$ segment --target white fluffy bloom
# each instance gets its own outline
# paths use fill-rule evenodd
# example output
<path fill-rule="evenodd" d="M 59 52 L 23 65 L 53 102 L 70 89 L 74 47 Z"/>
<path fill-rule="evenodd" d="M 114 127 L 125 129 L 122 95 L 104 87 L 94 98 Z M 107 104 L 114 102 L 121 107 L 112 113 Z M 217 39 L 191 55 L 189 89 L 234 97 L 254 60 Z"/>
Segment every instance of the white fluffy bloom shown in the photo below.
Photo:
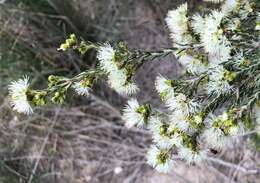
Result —
<path fill-rule="evenodd" d="M 169 11 L 166 18 L 165 19 L 167 25 L 171 33 L 171 37 L 176 45 L 177 47 L 179 43 L 181 45 L 182 45 L 191 43 L 192 39 L 191 35 L 188 32 L 188 26 L 187 7 L 187 3 L 180 5 L 176 10 L 173 10 Z"/>
<path fill-rule="evenodd" d="M 175 126 L 183 131 L 187 132 L 190 131 L 190 125 L 188 120 L 187 119 L 187 115 L 180 110 L 176 110 L 172 112 L 173 113 L 169 115 L 170 120 L 173 125 L 175 125 Z"/>
<path fill-rule="evenodd" d="M 230 127 L 229 132 L 230 135 L 235 137 L 235 136 L 244 134 L 245 130 L 245 128 L 243 124 L 239 123 L 238 125 Z"/>
<path fill-rule="evenodd" d="M 116 70 L 117 70 L 117 68 L 115 64 L 114 63 L 115 51 L 110 44 L 107 43 L 100 47 L 99 48 L 97 53 L 97 57 L 100 62 L 100 65 L 101 69 L 108 73 L 112 72 Z"/>
<path fill-rule="evenodd" d="M 224 70 L 223 66 L 216 66 L 209 74 L 209 80 L 207 88 L 207 92 L 208 94 L 213 93 L 227 93 L 232 91 L 232 87 L 224 77 L 225 72 L 225 68 Z"/>
<path fill-rule="evenodd" d="M 29 114 L 33 113 L 33 110 L 29 102 L 27 97 L 27 93 L 29 86 L 29 78 L 25 76 L 23 79 L 19 79 L 18 81 L 13 81 L 9 86 L 9 94 L 10 92 L 13 108 L 13 109 L 20 113 Z"/>
<path fill-rule="evenodd" d="M 120 94 L 125 94 L 130 95 L 135 93 L 139 90 L 137 86 L 134 82 L 131 82 L 127 81 L 127 74 L 125 69 L 123 67 L 122 69 L 118 69 L 117 66 L 114 61 L 115 61 L 115 51 L 109 43 L 105 44 L 98 49 L 98 52 L 97 57 L 100 62 L 100 65 L 101 69 L 108 73 L 108 82 L 112 88 Z"/>
<path fill-rule="evenodd" d="M 177 93 L 175 97 L 172 97 L 166 100 L 166 104 L 169 109 L 173 111 L 176 110 L 176 111 L 180 111 L 185 115 L 186 115 L 197 112 L 199 110 L 200 106 L 198 103 L 193 100 L 187 99 L 187 98 L 184 94 L 180 93 L 178 95 Z"/>
<path fill-rule="evenodd" d="M 187 98 L 184 94 L 180 93 L 177 93 L 179 94 L 175 94 L 177 95 L 166 100 L 166 104 L 169 109 L 172 110 L 182 110 L 187 111 Z"/>
<path fill-rule="evenodd" d="M 147 156 L 147 163 L 158 171 L 158 172 L 167 173 L 172 169 L 174 162 L 169 154 L 166 150 L 161 150 L 159 149 L 155 146 L 151 146 L 148 151 Z"/>
<path fill-rule="evenodd" d="M 196 34 L 202 34 L 204 31 L 205 27 L 204 23 L 205 25 L 205 21 L 204 19 L 201 15 L 197 14 L 196 14 L 192 16 L 192 20 L 191 25 L 193 29 Z"/>
<path fill-rule="evenodd" d="M 245 129 L 244 125 L 242 123 L 234 124 L 231 126 L 227 127 L 226 126 L 224 130 L 222 129 L 219 127 L 215 127 L 214 124 L 216 122 L 224 125 L 225 126 L 225 122 L 229 122 L 230 118 L 230 117 L 227 112 L 224 112 L 223 114 L 217 117 L 213 115 L 209 116 L 208 121 L 208 125 L 211 127 L 208 127 L 203 133 L 201 137 L 203 141 L 204 139 L 206 143 L 207 144 L 213 148 L 221 149 L 228 145 L 232 142 L 232 137 L 235 137 L 244 133 Z M 223 131 L 226 130 L 228 130 L 225 132 Z"/>
<path fill-rule="evenodd" d="M 198 163 L 205 159 L 207 155 L 207 151 L 206 150 L 202 150 L 197 152 L 195 152 L 190 149 L 186 147 L 183 146 L 179 148 L 178 151 L 179 156 L 183 159 L 189 164 L 194 163 Z"/>
<path fill-rule="evenodd" d="M 124 95 L 125 94 L 130 95 L 136 93 L 139 89 L 135 83 L 133 82 L 129 82 L 128 83 L 126 74 L 124 70 L 115 70 L 109 74 L 108 77 L 108 82 L 111 88 L 112 88 L 120 94 Z"/>
<path fill-rule="evenodd" d="M 173 87 L 172 87 L 170 82 L 172 81 L 170 80 L 169 80 L 164 77 L 160 75 L 156 77 L 155 86 L 156 89 L 159 94 L 163 94 L 167 95 L 165 96 L 166 98 L 173 97 L 174 95 L 174 91 Z"/>
<path fill-rule="evenodd" d="M 247 18 L 248 14 L 252 12 L 253 10 L 251 6 L 251 5 L 250 1 L 246 0 L 242 0 L 244 1 L 240 4 L 243 4 L 243 8 L 240 8 L 239 10 L 239 14 L 241 18 L 242 19 L 243 19 Z"/>
<path fill-rule="evenodd" d="M 145 124 L 145 120 L 142 114 L 136 111 L 138 110 L 140 106 L 137 100 L 135 99 L 130 99 L 127 103 L 123 110 L 123 115 L 122 117 L 125 122 L 126 122 L 125 125 L 127 128 L 130 128 L 136 125 L 138 126 L 136 127 L 143 127 Z"/>
<path fill-rule="evenodd" d="M 216 45 L 216 49 L 213 51 L 215 52 L 209 53 L 209 61 L 210 65 L 213 65 L 214 66 L 227 61 L 231 58 L 230 53 L 231 53 L 231 49 L 232 49 L 229 43 L 230 42 L 225 39 L 226 41 L 223 42 L 218 45 Z"/>
<path fill-rule="evenodd" d="M 201 36 L 201 41 L 204 47 L 206 52 L 210 53 L 214 53 L 217 51 L 216 48 L 221 42 L 225 40 L 224 36 L 223 35 L 223 30 L 218 28 L 223 17 L 221 13 L 216 11 L 213 11 L 213 12 L 210 16 L 205 18 L 204 31 L 201 33 L 200 38 Z"/>
<path fill-rule="evenodd" d="M 80 95 L 88 95 L 89 93 L 90 88 L 86 86 L 84 86 L 84 83 L 83 85 L 80 81 L 78 82 L 77 82 L 72 86 L 76 92 Z"/>
<path fill-rule="evenodd" d="M 224 14 L 229 14 L 231 12 L 235 10 L 238 4 L 238 1 L 236 0 L 226 0 L 225 3 L 224 2 L 221 8 L 222 12 L 226 13 Z"/>
<path fill-rule="evenodd" d="M 248 13 L 252 12 L 253 10 L 250 4 L 250 1 L 246 0 L 226 0 L 223 4 L 221 8 L 221 10 L 225 15 L 229 15 L 231 12 L 235 12 L 239 14 L 240 18 L 243 19 L 247 17 Z"/>
<path fill-rule="evenodd" d="M 219 3 L 223 2 L 225 0 L 203 0 L 206 2 Z"/>
<path fill-rule="evenodd" d="M 180 139 L 178 134 L 173 134 L 175 135 L 169 134 L 172 132 L 170 128 L 169 129 L 169 124 L 164 123 L 159 117 L 153 117 L 150 122 L 151 123 L 149 126 L 149 127 L 152 132 L 152 134 L 153 142 L 159 146 L 161 148 L 168 149 L 172 147 L 173 145 L 177 145 L 180 144 Z"/>
<path fill-rule="evenodd" d="M 223 148 L 230 143 L 231 138 L 228 136 L 226 136 L 222 130 L 218 128 L 212 127 L 206 130 L 205 130 L 202 136 L 202 137 L 209 146 L 213 148 L 221 149 Z"/>
<path fill-rule="evenodd" d="M 199 74 L 205 72 L 207 69 L 206 65 L 200 61 L 201 60 L 195 58 L 190 55 L 185 54 L 185 55 L 179 57 L 178 61 L 185 67 L 187 71 L 193 74 Z"/>
<path fill-rule="evenodd" d="M 231 46 L 230 42 L 228 40 L 223 33 L 223 30 L 219 27 L 222 19 L 224 18 L 225 14 L 219 11 L 213 11 L 210 15 L 205 18 L 204 28 L 202 32 L 200 34 L 201 41 L 203 45 L 205 50 L 209 55 L 210 59 L 209 60 L 215 64 L 218 64 L 222 62 L 226 61 L 230 58 Z"/>

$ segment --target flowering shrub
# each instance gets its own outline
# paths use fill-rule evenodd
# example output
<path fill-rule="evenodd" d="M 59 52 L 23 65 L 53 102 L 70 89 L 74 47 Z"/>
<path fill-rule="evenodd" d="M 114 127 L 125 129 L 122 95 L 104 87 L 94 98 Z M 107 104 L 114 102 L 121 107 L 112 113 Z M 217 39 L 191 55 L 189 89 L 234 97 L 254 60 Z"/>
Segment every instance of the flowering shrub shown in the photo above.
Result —
<path fill-rule="evenodd" d="M 260 4 L 255 0 L 210 0 L 215 3 L 222 3 L 219 10 L 206 10 L 201 14 L 197 13 L 188 17 L 187 3 L 181 5 L 175 10 L 169 11 L 165 19 L 173 43 L 173 47 L 156 51 L 128 50 L 126 43 L 120 42 L 113 47 L 108 43 L 98 44 L 82 40 L 72 33 L 58 50 L 65 51 L 71 49 L 83 55 L 90 49 L 96 49 L 99 65 L 95 68 L 81 73 L 72 78 L 52 75 L 48 77 L 48 88 L 41 90 L 31 89 L 28 76 L 10 84 L 9 89 L 12 100 L 13 109 L 20 113 L 32 114 L 34 106 L 44 105 L 50 102 L 61 104 L 65 101 L 67 92 L 73 90 L 80 95 L 89 95 L 94 84 L 104 77 L 107 81 L 109 86 L 122 95 L 127 95 L 131 97 L 124 108 L 122 117 L 126 123 L 126 127 L 130 128 L 134 126 L 150 129 L 153 139 L 153 144 L 148 151 L 147 162 L 160 172 L 167 172 L 174 164 L 174 160 L 177 155 L 189 164 L 200 162 L 207 156 L 224 148 L 232 141 L 233 137 L 242 134 L 255 121 L 259 122 L 259 115 L 260 111 L 257 105 L 260 97 L 260 63 L 259 58 Z M 155 81 L 155 87 L 162 101 L 167 107 L 167 111 L 162 111 L 155 109 L 148 103 L 139 103 L 134 97 L 139 89 L 133 78 L 136 72 L 144 63 L 173 53 L 186 71 L 179 79 L 172 79 L 159 75 Z"/>

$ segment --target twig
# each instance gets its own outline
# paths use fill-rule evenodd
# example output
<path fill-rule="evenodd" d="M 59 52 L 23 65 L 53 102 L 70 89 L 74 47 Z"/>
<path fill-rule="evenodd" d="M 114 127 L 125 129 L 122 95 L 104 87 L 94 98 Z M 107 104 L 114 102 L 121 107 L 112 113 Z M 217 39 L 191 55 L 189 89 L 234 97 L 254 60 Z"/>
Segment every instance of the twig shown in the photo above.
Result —
<path fill-rule="evenodd" d="M 40 150 L 39 155 L 40 156 L 42 155 L 47 143 L 49 139 L 49 137 L 55 124 L 56 123 L 59 111 L 60 110 L 56 110 L 55 112 L 55 116 L 53 121 L 52 122 L 51 126 L 48 132 L 42 145 Z M 42 158 L 38 158 L 35 163 L 34 168 L 32 170 L 28 183 L 31 183 L 37 170 L 39 163 L 41 159 Z"/>
<path fill-rule="evenodd" d="M 244 167 L 240 166 L 236 164 L 231 163 L 223 160 L 211 157 L 208 157 L 207 160 L 223 165 L 227 167 L 233 168 L 246 174 L 260 174 L 260 169 L 248 169 Z"/>

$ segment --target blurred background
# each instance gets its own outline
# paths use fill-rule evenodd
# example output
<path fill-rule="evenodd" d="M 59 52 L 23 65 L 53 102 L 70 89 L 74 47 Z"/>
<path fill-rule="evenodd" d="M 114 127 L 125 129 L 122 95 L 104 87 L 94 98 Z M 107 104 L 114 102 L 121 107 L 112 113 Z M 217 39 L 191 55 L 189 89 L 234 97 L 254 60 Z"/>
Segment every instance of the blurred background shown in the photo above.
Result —
<path fill-rule="evenodd" d="M 226 182 L 243 183 L 247 182 L 256 183 L 260 180 L 259 172 L 249 171 L 260 167 L 260 152 L 259 137 L 250 133 L 240 137 L 226 150 L 217 154 L 201 165 L 189 166 L 179 160 L 171 174 L 159 174 L 146 164 L 146 151 L 151 142 L 149 131 L 135 128 L 130 129 L 124 128 L 124 123 L 120 117 L 121 109 L 127 99 L 113 92 L 105 83 L 99 83 L 90 97 L 80 97 L 71 93 L 63 106 L 49 105 L 36 111 L 36 113 L 29 117 L 21 116 L 11 110 L 6 87 L 12 80 L 17 79 L 24 75 L 29 75 L 34 87 L 43 88 L 47 86 L 46 79 L 50 74 L 72 76 L 96 65 L 95 52 L 90 52 L 82 57 L 73 52 L 61 53 L 56 51 L 59 46 L 70 33 L 74 33 L 86 40 L 97 42 L 108 41 L 112 43 L 124 40 L 131 49 L 154 50 L 171 45 L 164 19 L 168 10 L 175 8 L 184 1 L 176 0 L 0 0 L 0 183 L 88 183 L 191 183 Z M 141 89 L 138 99 L 144 102 L 148 101 L 158 108 L 162 107 L 158 97 L 154 90 L 154 79 L 160 73 L 171 78 L 178 76 L 182 70 L 172 55 L 151 63 L 145 64 L 137 73 L 136 80 Z M 202 7 L 211 6 L 198 0 L 189 0 L 189 7 L 191 12 Z"/>

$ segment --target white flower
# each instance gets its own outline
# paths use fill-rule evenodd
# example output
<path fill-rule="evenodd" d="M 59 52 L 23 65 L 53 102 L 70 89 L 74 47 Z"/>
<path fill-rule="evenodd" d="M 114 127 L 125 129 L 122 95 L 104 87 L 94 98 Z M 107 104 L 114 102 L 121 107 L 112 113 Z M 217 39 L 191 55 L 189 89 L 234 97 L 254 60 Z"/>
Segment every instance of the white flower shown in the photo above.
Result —
<path fill-rule="evenodd" d="M 206 2 L 219 3 L 223 2 L 225 0 L 203 0 Z"/>
<path fill-rule="evenodd" d="M 229 133 L 230 135 L 235 137 L 235 136 L 244 134 L 245 130 L 245 128 L 243 124 L 239 123 L 238 125 L 233 126 L 229 128 Z"/>
<path fill-rule="evenodd" d="M 173 134 L 175 135 L 169 134 L 172 132 L 169 124 L 165 123 L 158 117 L 152 117 L 150 123 L 149 127 L 152 132 L 152 134 L 153 142 L 159 146 L 161 148 L 168 149 L 172 147 L 174 145 L 178 145 L 180 141 L 179 135 L 177 134 Z"/>
<path fill-rule="evenodd" d="M 180 93 L 179 93 L 174 97 L 172 97 L 166 100 L 166 106 L 170 109 L 168 110 L 175 111 L 173 110 L 179 111 L 185 115 L 188 115 L 197 112 L 199 110 L 200 106 L 198 103 L 193 100 L 187 99 L 187 98 L 184 94 Z"/>
<path fill-rule="evenodd" d="M 126 122 L 125 125 L 127 128 L 130 128 L 136 125 L 138 126 L 136 127 L 143 127 L 147 122 L 145 118 L 141 112 L 138 112 L 138 109 L 140 109 L 141 105 L 139 105 L 138 101 L 135 99 L 130 99 L 127 103 L 123 110 L 123 115 L 122 117 L 125 122 Z"/>
<path fill-rule="evenodd" d="M 155 146 L 151 146 L 149 150 L 148 149 L 147 158 L 147 163 L 158 171 L 158 172 L 167 173 L 172 169 L 174 162 L 171 158 L 167 150 L 161 150 L 159 149 Z"/>
<path fill-rule="evenodd" d="M 177 93 L 179 94 L 175 94 L 177 95 L 170 98 L 169 97 L 166 101 L 166 106 L 171 110 L 180 110 L 187 111 L 187 102 L 186 104 L 187 100 L 186 102 L 187 99 L 185 95 L 181 93 Z"/>
<path fill-rule="evenodd" d="M 231 57 L 230 55 L 231 51 L 231 49 L 232 49 L 229 43 L 229 41 L 223 41 L 223 42 L 218 44 L 215 49 L 214 52 L 210 53 L 209 54 L 209 61 L 210 65 L 217 65 L 224 62 L 228 61 Z"/>
<path fill-rule="evenodd" d="M 80 82 L 77 82 L 72 86 L 79 95 L 88 95 L 89 93 L 90 88 L 86 86 L 85 87 L 83 83 L 79 81 Z"/>
<path fill-rule="evenodd" d="M 209 146 L 213 148 L 222 149 L 227 145 L 230 143 L 231 138 L 228 136 L 226 136 L 222 130 L 218 128 L 212 127 L 210 128 L 205 130 L 202 136 L 202 137 Z"/>
<path fill-rule="evenodd" d="M 167 79 L 164 77 L 160 75 L 156 77 L 155 86 L 156 89 L 159 94 L 164 94 L 166 98 L 173 97 L 174 95 L 174 90 L 172 86 L 171 87 L 171 82 L 174 82 L 171 80 Z"/>
<path fill-rule="evenodd" d="M 204 32 L 205 24 L 204 26 L 205 22 L 204 18 L 200 15 L 198 14 L 197 14 L 196 14 L 192 16 L 192 20 L 191 25 L 193 29 L 196 34 L 201 34 Z"/>
<path fill-rule="evenodd" d="M 242 19 L 243 19 L 247 18 L 248 14 L 252 12 L 253 10 L 251 6 L 251 3 L 247 0 L 243 0 L 242 4 L 243 2 L 243 8 L 240 8 L 239 10 L 239 14 L 241 18 Z"/>
<path fill-rule="evenodd" d="M 200 106 L 196 101 L 188 99 L 187 98 L 184 94 L 180 93 L 173 97 L 172 97 L 166 100 L 166 104 L 169 109 L 170 111 L 171 109 L 171 114 L 169 115 L 170 121 L 170 122 L 183 131 L 192 133 L 194 131 L 191 127 L 190 129 L 189 116 L 189 115 L 193 114 L 199 111 L 200 107 Z"/>
<path fill-rule="evenodd" d="M 179 148 L 178 151 L 179 156 L 183 159 L 189 164 L 194 163 L 198 163 L 205 159 L 207 155 L 207 151 L 205 150 L 201 150 L 197 152 L 195 152 L 190 149 L 186 147 L 183 146 Z"/>
<path fill-rule="evenodd" d="M 206 65 L 200 61 L 200 60 L 193 57 L 189 55 L 185 54 L 185 55 L 179 57 L 178 61 L 185 67 L 187 71 L 193 74 L 199 74 L 205 72 L 207 69 Z"/>
<path fill-rule="evenodd" d="M 190 127 L 189 121 L 187 119 L 187 115 L 180 110 L 176 110 L 174 111 L 169 115 L 170 121 L 171 123 L 181 130 L 187 132 L 191 130 Z"/>
<path fill-rule="evenodd" d="M 210 15 L 205 18 L 204 31 L 202 31 L 200 35 L 201 41 L 203 45 L 206 52 L 209 53 L 209 61 L 214 63 L 215 64 L 219 64 L 219 63 L 227 61 L 230 57 L 231 48 L 231 44 L 228 40 L 223 33 L 223 30 L 219 27 L 221 22 L 225 15 L 221 12 L 217 11 L 213 11 Z"/>
<path fill-rule="evenodd" d="M 188 27 L 187 8 L 187 3 L 180 5 L 176 10 L 169 11 L 166 18 L 165 19 L 167 25 L 171 33 L 171 37 L 176 45 L 176 46 L 183 45 L 191 43 L 192 39 L 191 35 L 188 32 Z"/>
<path fill-rule="evenodd" d="M 120 94 L 125 94 L 130 95 L 135 93 L 139 90 L 137 86 L 134 82 L 130 81 L 127 81 L 127 73 L 125 69 L 124 68 L 120 69 L 119 70 L 115 62 L 115 51 L 110 44 L 106 43 L 108 44 L 104 44 L 104 46 L 99 47 L 97 57 L 100 62 L 100 65 L 101 69 L 108 73 L 108 82 L 111 88 L 115 90 Z"/>
<path fill-rule="evenodd" d="M 226 70 L 222 67 L 224 66 L 218 66 L 216 67 L 210 71 L 209 76 L 209 80 L 207 88 L 207 92 L 208 94 L 215 93 L 219 94 L 222 93 L 227 93 L 232 91 L 232 87 L 225 78 L 225 74 L 224 76 Z"/>
<path fill-rule="evenodd" d="M 109 74 L 108 77 L 108 82 L 111 88 L 112 88 L 120 94 L 123 95 L 125 94 L 130 95 L 136 93 L 139 89 L 135 83 L 131 81 L 132 82 L 127 81 L 127 77 L 125 71 L 123 70 L 115 70 Z"/>
<path fill-rule="evenodd" d="M 117 68 L 114 62 L 115 52 L 115 51 L 110 44 L 107 43 L 102 46 L 98 48 L 97 55 L 97 57 L 100 62 L 100 66 L 105 72 L 109 73 L 114 71 L 118 69 Z"/>
<path fill-rule="evenodd" d="M 29 79 L 26 75 L 23 79 L 19 79 L 18 81 L 13 81 L 9 86 L 9 94 L 10 92 L 13 108 L 13 109 L 20 113 L 29 114 L 33 113 L 33 110 L 29 102 L 27 97 L 27 93 L 29 86 Z"/>
<path fill-rule="evenodd" d="M 223 4 L 221 8 L 222 12 L 225 12 L 223 13 L 228 14 L 235 10 L 238 4 L 238 1 L 236 0 L 226 0 L 224 4 Z"/>

